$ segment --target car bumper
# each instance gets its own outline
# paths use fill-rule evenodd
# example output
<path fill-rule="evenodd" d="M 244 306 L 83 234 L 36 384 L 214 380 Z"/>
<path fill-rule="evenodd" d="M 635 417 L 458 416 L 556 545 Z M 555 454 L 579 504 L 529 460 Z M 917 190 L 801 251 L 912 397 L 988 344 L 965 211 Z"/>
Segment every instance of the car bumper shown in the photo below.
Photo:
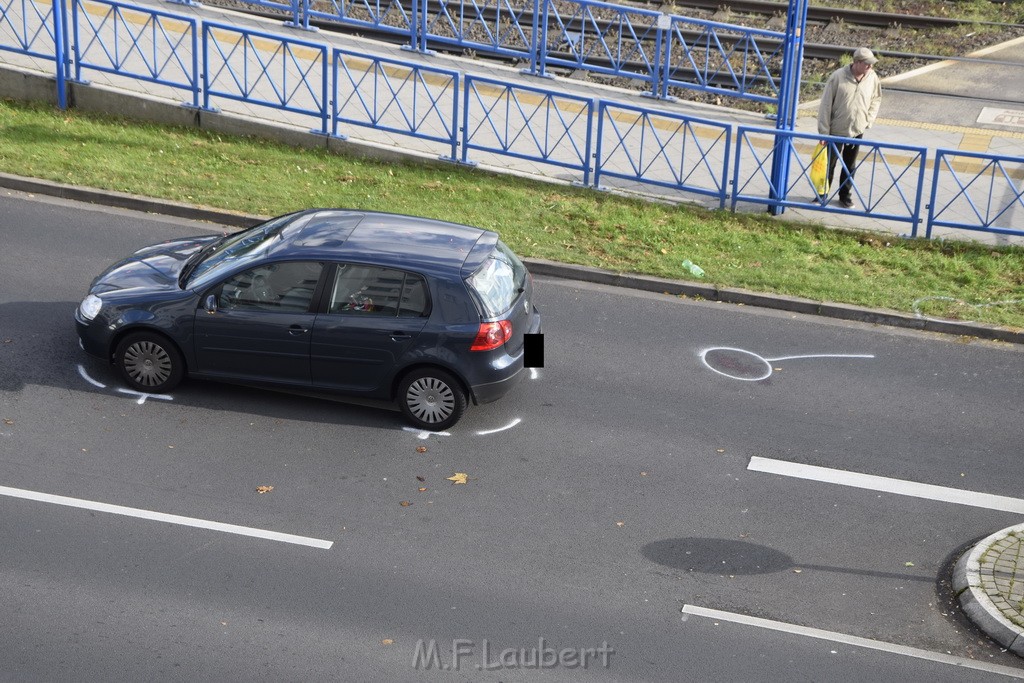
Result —
<path fill-rule="evenodd" d="M 471 391 L 473 403 L 478 405 L 492 402 L 497 400 L 506 394 L 520 382 L 525 374 L 525 369 L 520 358 L 519 364 L 519 368 L 510 376 L 498 381 L 471 386 Z"/>
<path fill-rule="evenodd" d="M 98 335 L 94 325 L 89 321 L 84 320 L 81 316 L 80 311 L 76 308 L 74 315 L 75 325 L 81 348 L 89 355 L 105 360 L 109 360 L 108 346 L 106 337 L 103 335 Z"/>
<path fill-rule="evenodd" d="M 520 350 L 519 354 L 511 360 L 506 367 L 507 376 L 494 381 L 477 384 L 470 387 L 473 403 L 477 405 L 496 401 L 514 388 L 524 377 L 530 369 L 524 366 L 524 351 Z M 540 315 L 534 308 L 528 333 L 537 334 L 541 333 Z"/>

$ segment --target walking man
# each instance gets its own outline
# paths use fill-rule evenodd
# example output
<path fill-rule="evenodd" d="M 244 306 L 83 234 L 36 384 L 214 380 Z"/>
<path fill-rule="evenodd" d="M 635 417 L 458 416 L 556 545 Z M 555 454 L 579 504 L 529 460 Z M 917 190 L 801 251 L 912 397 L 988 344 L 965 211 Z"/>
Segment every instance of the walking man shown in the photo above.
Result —
<path fill-rule="evenodd" d="M 871 50 L 861 46 L 853 52 L 853 63 L 835 70 L 826 82 L 818 110 L 818 134 L 861 139 L 864 133 L 874 122 L 881 104 L 881 91 L 880 80 L 872 66 L 878 61 Z M 854 177 L 859 146 L 855 144 L 838 144 L 838 152 L 844 161 L 840 176 L 839 203 L 843 208 L 852 209 L 854 205 L 852 195 Z M 832 186 L 837 159 L 834 148 L 830 145 L 828 164 L 829 187 Z M 822 204 L 827 203 L 827 194 L 819 198 Z"/>

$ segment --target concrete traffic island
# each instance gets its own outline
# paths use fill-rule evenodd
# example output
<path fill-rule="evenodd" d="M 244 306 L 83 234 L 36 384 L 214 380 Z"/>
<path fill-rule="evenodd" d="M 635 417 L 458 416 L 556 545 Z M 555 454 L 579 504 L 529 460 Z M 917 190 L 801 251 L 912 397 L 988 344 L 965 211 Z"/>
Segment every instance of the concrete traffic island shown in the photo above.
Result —
<path fill-rule="evenodd" d="M 982 540 L 960 558 L 954 567 L 952 581 L 963 611 L 979 628 L 1004 647 L 1024 658 L 1024 523 L 997 532 Z"/>

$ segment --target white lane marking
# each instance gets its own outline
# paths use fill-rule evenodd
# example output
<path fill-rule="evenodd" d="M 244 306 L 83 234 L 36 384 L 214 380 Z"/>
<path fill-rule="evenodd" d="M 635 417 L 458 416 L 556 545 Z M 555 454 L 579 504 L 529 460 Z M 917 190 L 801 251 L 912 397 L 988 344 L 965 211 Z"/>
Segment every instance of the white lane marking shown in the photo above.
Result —
<path fill-rule="evenodd" d="M 940 653 L 824 630 L 707 608 L 686 604 L 682 609 L 682 613 L 697 616 L 820 639 L 912 657 L 955 666 L 984 671 L 1020 679 L 1024 679 L 1024 671 L 1010 667 L 987 663 Z"/>
<path fill-rule="evenodd" d="M 0 495 L 132 517 L 247 536 L 329 550 L 334 542 L 289 534 L 187 517 L 56 495 L 26 490 L 0 486 Z"/>
<path fill-rule="evenodd" d="M 91 378 L 87 373 L 83 366 L 79 364 L 78 366 L 78 371 L 81 377 L 94 386 L 101 388 L 106 388 L 106 385 L 102 383 Z"/>
<path fill-rule="evenodd" d="M 539 378 L 539 373 L 537 369 L 535 368 L 530 368 L 531 374 L 531 379 L 535 379 Z"/>
<path fill-rule="evenodd" d="M 403 431 L 415 433 L 419 439 L 424 440 L 429 439 L 429 437 L 433 435 L 440 436 L 450 436 L 451 434 L 447 432 L 439 432 L 425 431 L 410 427 L 402 427 Z"/>
<path fill-rule="evenodd" d="M 490 430 L 478 431 L 475 433 L 478 435 L 487 435 L 496 433 L 504 431 L 512 428 L 519 424 L 523 420 L 520 418 L 515 418 L 512 422 L 504 427 L 499 428 Z"/>
<path fill-rule="evenodd" d="M 147 399 L 150 398 L 172 401 L 173 397 L 166 395 L 144 393 L 122 388 L 116 390 L 121 393 L 139 397 L 137 403 L 141 405 L 144 404 Z"/>
<path fill-rule="evenodd" d="M 1024 514 L 1024 500 L 991 494 L 970 491 L 879 476 L 752 456 L 748 466 L 749 470 L 890 493 L 1014 513 Z"/>

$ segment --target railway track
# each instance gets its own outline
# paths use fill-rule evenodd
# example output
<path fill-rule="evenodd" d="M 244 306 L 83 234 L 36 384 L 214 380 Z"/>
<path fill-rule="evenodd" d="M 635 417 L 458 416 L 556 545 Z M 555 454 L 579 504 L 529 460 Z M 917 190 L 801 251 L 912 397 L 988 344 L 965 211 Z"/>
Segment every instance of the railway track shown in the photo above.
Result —
<path fill-rule="evenodd" d="M 1016 26 L 1024 28 L 1022 24 L 1005 24 L 998 22 L 976 22 L 965 19 L 876 12 L 835 7 L 809 6 L 807 16 L 808 23 L 826 24 L 832 22 L 841 22 L 850 26 L 885 28 L 896 26 L 913 29 L 928 29 L 976 24 L 995 26 Z M 768 18 L 787 14 L 789 3 L 764 0 L 682 0 L 671 3 L 675 14 L 686 14 L 686 9 L 692 9 L 713 12 L 727 11 L 732 15 L 738 14 L 754 17 Z M 660 1 L 656 0 L 650 3 L 636 2 L 639 6 L 663 5 Z"/>
<path fill-rule="evenodd" d="M 810 7 L 804 49 L 804 67 L 805 85 L 815 88 L 815 72 L 827 74 L 846 55 L 861 44 L 876 46 L 880 28 L 900 27 L 918 32 L 977 24 L 963 19 L 879 13 L 830 7 Z M 686 16 L 687 10 L 710 12 L 727 7 L 731 15 L 725 23 L 737 23 L 736 14 L 762 18 L 758 21 L 746 21 L 749 28 L 762 28 L 768 25 L 768 18 L 786 13 L 789 4 L 762 0 L 674 0 L 671 11 L 677 16 Z M 881 46 L 876 48 L 890 65 L 896 66 L 895 73 L 936 61 L 950 59 L 950 55 L 935 55 L 891 50 Z M 315 19 L 309 23 L 322 31 L 353 32 L 379 40 L 397 43 L 406 42 L 401 36 L 363 26 L 356 29 L 329 20 Z M 283 14 L 234 0 L 205 0 L 204 4 L 228 8 L 279 19 Z M 494 6 L 477 6 L 473 14 L 474 21 L 496 24 L 510 15 L 506 6 L 499 12 Z M 815 25 L 827 27 L 839 23 L 843 30 L 831 32 L 849 40 L 849 44 L 813 42 Z M 522 6 L 516 15 L 517 22 L 528 29 L 533 20 L 532 3 L 521 0 Z M 561 26 L 554 26 L 554 32 L 567 34 L 585 29 L 581 20 L 567 20 L 563 16 Z M 617 22 L 597 20 L 587 25 L 587 32 L 614 33 Z M 781 41 L 762 37 L 758 42 L 763 55 L 771 55 L 781 48 Z M 682 29 L 678 35 L 689 45 L 699 45 L 702 31 Z M 731 38 L 727 33 L 718 33 L 717 38 L 727 51 L 741 39 L 740 33 Z M 645 73 L 646 65 L 637 62 L 618 65 L 622 72 Z M 1024 24 L 1003 24 L 988 22 L 988 26 L 1017 31 L 1024 36 Z M 441 14 L 442 5 L 434 0 L 428 0 L 428 17 Z M 639 0 L 628 6 L 650 9 L 664 3 Z M 549 56 L 572 62 L 572 54 L 553 49 Z M 439 51 L 452 50 L 452 46 L 428 40 L 428 47 Z M 609 67 L 615 65 L 590 55 L 587 63 Z M 514 59 L 478 52 L 476 57 L 509 61 Z M 549 67 L 553 73 L 568 73 L 571 69 Z M 687 77 L 687 69 L 680 69 L 677 75 L 684 81 Z M 952 58 L 962 61 L 986 61 L 957 56 Z M 716 83 L 715 78 L 708 84 L 728 86 L 728 82 Z M 645 87 L 641 81 L 626 87 Z M 827 37 L 828 29 L 817 33 Z"/>

